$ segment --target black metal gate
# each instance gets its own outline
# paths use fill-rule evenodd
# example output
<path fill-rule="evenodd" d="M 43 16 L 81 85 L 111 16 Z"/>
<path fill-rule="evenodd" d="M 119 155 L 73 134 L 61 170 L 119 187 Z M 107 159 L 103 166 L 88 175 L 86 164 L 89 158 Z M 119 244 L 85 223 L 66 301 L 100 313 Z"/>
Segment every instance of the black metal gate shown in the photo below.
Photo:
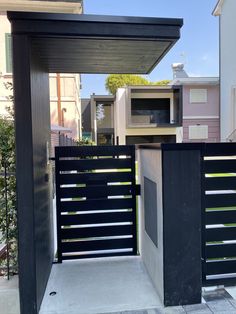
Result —
<path fill-rule="evenodd" d="M 137 255 L 136 218 L 136 201 L 137 189 L 135 177 L 135 146 L 74 146 L 72 147 L 55 147 L 56 182 L 57 210 L 58 262 L 63 260 L 109 256 Z"/>
<path fill-rule="evenodd" d="M 203 285 L 224 285 L 236 283 L 236 143 L 220 143 L 218 144 L 205 144 L 203 149 L 202 159 L 203 205 L 203 212 L 202 241 L 203 245 L 202 250 L 203 268 Z"/>

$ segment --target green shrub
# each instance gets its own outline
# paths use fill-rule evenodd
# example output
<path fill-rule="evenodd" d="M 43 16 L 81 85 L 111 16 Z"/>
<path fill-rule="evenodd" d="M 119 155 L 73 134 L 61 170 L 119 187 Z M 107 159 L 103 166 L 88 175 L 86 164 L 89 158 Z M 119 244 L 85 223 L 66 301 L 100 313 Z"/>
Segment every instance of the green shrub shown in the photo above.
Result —
<path fill-rule="evenodd" d="M 16 200 L 16 182 L 15 173 L 16 169 L 15 162 L 15 143 L 14 120 L 14 116 L 12 108 L 7 108 L 8 114 L 9 115 L 0 117 L 0 174 L 1 172 L 0 181 L 0 243 L 6 243 L 8 237 L 9 260 L 10 268 L 12 273 L 16 272 L 17 266 L 17 223 Z M 7 259 L 5 258 L 0 261 L 0 268 L 5 270 L 1 273 L 6 274 Z M 6 218 L 6 196 L 7 194 L 8 218 L 8 224 Z M 5 85 L 7 89 L 12 90 L 12 85 L 13 84 L 9 83 Z M 4 174 L 5 168 L 8 175 L 5 182 Z M 12 100 L 12 96 L 9 96 L 9 99 Z M 7 190 L 6 187 L 6 182 L 7 184 Z"/>

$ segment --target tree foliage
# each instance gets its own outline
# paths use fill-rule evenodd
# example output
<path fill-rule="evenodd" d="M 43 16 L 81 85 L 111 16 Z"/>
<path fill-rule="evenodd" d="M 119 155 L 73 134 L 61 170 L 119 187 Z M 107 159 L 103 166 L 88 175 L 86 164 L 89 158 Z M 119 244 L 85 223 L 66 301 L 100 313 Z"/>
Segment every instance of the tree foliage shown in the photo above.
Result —
<path fill-rule="evenodd" d="M 141 85 L 166 85 L 171 81 L 167 80 L 164 80 L 156 82 L 152 82 L 143 77 L 139 75 L 121 74 L 110 74 L 106 79 L 105 86 L 107 91 L 111 94 L 115 95 L 118 88 L 126 86 Z"/>
<path fill-rule="evenodd" d="M 79 140 L 76 141 L 77 146 L 92 146 L 96 144 L 89 138 L 85 138 L 87 137 L 83 138 Z"/>
<path fill-rule="evenodd" d="M 109 93 L 114 95 L 116 92 L 118 88 L 123 87 L 127 85 L 149 85 L 150 83 L 148 80 L 143 77 L 138 75 L 120 74 L 112 74 L 107 77 L 105 85 L 106 88 Z"/>
<path fill-rule="evenodd" d="M 159 80 L 161 81 L 154 82 L 153 85 L 162 85 L 160 86 L 168 85 L 170 82 L 170 80 Z"/>

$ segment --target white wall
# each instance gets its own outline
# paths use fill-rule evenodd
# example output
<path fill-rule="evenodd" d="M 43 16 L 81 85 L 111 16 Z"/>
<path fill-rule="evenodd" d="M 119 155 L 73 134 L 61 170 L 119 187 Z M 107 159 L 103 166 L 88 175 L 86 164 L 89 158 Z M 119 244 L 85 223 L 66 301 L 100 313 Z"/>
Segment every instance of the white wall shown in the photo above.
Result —
<path fill-rule="evenodd" d="M 236 42 L 235 38 L 236 20 L 236 0 L 226 0 L 223 5 L 220 20 L 220 62 L 221 90 L 221 140 L 225 141 L 226 139 L 235 128 L 236 130 L 236 111 L 234 107 L 236 106 L 236 100 L 233 96 L 233 88 L 236 88 Z"/>
<path fill-rule="evenodd" d="M 115 111 L 114 109 L 115 114 L 114 116 L 115 124 L 114 122 L 115 128 L 115 139 L 118 135 L 119 139 L 119 144 L 121 145 L 125 145 L 126 138 L 125 140 L 126 134 L 126 104 L 127 106 L 126 97 L 126 89 L 124 88 L 119 88 L 117 91 L 116 95 L 115 104 Z"/>
<path fill-rule="evenodd" d="M 141 188 L 141 200 L 140 225 L 140 233 L 141 241 L 140 250 L 142 259 L 152 281 L 160 298 L 162 303 L 164 302 L 164 290 L 163 253 L 163 212 L 162 189 L 162 161 L 161 150 L 138 149 L 138 159 Z M 157 208 L 157 231 L 158 247 L 156 247 L 152 240 L 148 235 L 145 229 L 144 200 L 144 177 L 149 179 L 156 183 L 157 191 L 157 204 L 153 205 Z"/>

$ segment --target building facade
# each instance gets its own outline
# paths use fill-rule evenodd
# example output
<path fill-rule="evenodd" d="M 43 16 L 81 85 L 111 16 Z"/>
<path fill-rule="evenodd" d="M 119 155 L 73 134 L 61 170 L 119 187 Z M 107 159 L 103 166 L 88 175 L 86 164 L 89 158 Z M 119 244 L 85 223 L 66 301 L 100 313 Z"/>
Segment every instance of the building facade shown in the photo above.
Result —
<path fill-rule="evenodd" d="M 181 142 L 216 142 L 220 141 L 220 119 L 219 96 L 219 78 L 215 77 L 189 77 L 184 70 L 184 64 L 172 64 L 174 80 L 170 82 L 171 85 L 182 86 L 183 98 L 183 116 L 182 137 Z"/>
<path fill-rule="evenodd" d="M 165 142 L 178 142 L 180 135 L 180 129 L 182 125 L 182 90 L 181 86 L 128 86 L 123 88 L 119 88 L 116 93 L 114 114 L 115 113 L 114 123 L 115 129 L 115 144 L 123 145 L 127 144 L 154 143 Z"/>
<path fill-rule="evenodd" d="M 0 4 L 0 115 L 2 116 L 7 115 L 6 107 L 11 106 L 11 102 L 8 96 L 12 94 L 12 91 L 8 88 L 7 90 L 8 83 L 12 84 L 12 71 L 11 32 L 10 24 L 6 15 L 6 10 L 50 12 L 78 13 L 78 14 L 82 13 L 82 5 L 80 0 L 75 2 L 59 1 L 49 1 L 12 0 L 8 1 L 2 1 Z M 77 139 L 81 138 L 81 111 L 80 90 L 81 82 L 79 74 L 60 74 L 50 73 L 50 103 L 52 135 L 52 146 L 55 146 L 58 140 L 59 133 L 66 133 L 69 138 Z"/>
<path fill-rule="evenodd" d="M 166 86 L 151 85 L 139 86 L 128 86 L 118 89 L 115 96 L 107 96 L 92 95 L 90 99 L 82 100 L 84 104 L 83 115 L 83 130 L 87 132 L 91 132 L 91 136 L 97 145 L 108 145 L 113 144 L 118 145 L 148 143 L 189 142 L 218 142 L 220 139 L 220 118 L 219 95 L 219 77 L 189 77 L 185 71 L 183 64 L 172 64 L 173 80 Z"/>
<path fill-rule="evenodd" d="M 114 108 L 114 102 L 115 98 L 111 95 L 97 95 L 93 94 L 90 98 L 86 99 L 82 99 L 82 134 L 83 138 L 87 138 L 93 141 L 97 145 L 114 145 L 115 143 L 114 125 L 115 121 Z"/>
<path fill-rule="evenodd" d="M 219 0 L 212 14 L 219 17 L 220 29 L 220 108 L 221 116 L 220 120 L 221 128 L 221 141 L 236 141 L 236 64 L 235 60 L 236 50 L 236 42 L 234 39 L 235 22 L 236 2 L 235 0 Z"/>

